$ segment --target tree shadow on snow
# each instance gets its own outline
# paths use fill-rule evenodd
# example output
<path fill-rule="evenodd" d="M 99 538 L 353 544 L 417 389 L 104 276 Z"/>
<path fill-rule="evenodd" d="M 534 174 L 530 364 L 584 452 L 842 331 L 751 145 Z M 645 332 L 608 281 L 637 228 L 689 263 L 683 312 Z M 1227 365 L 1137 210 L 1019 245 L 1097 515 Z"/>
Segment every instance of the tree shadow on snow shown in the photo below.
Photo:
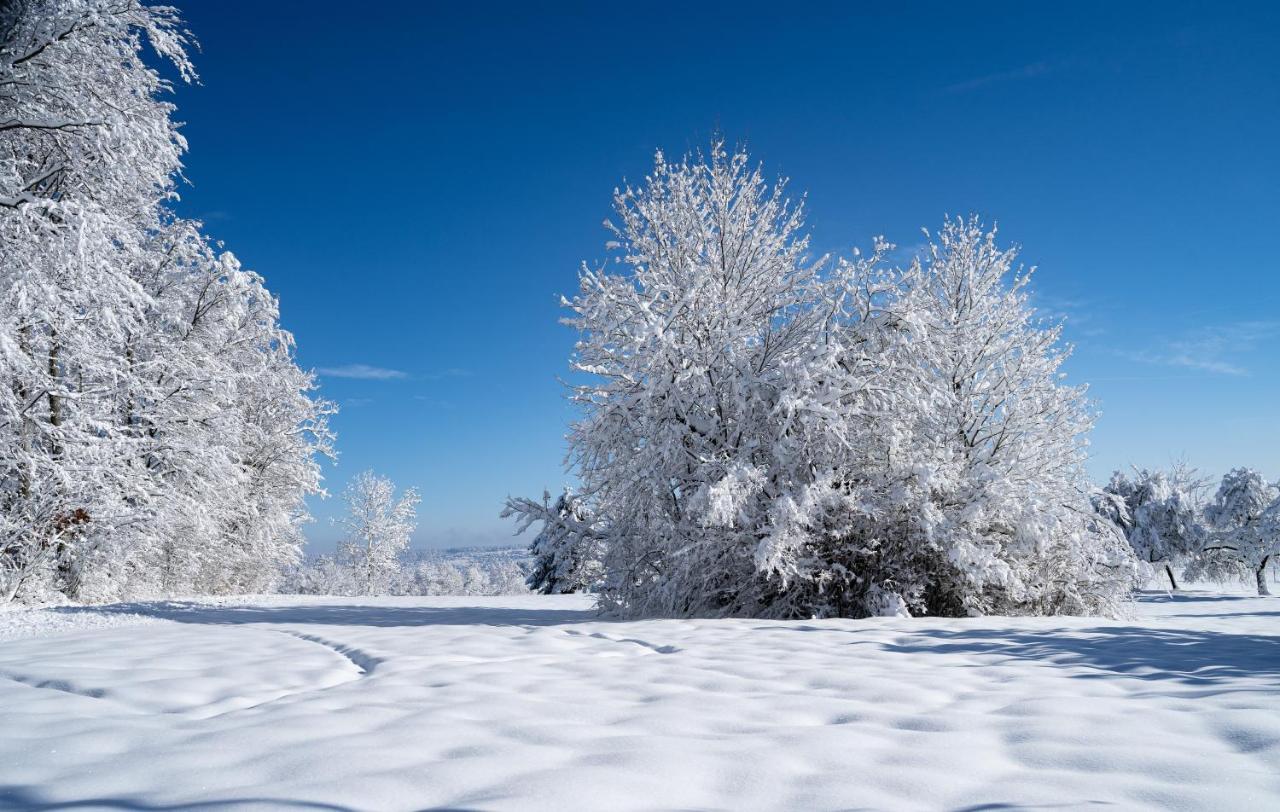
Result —
<path fill-rule="evenodd" d="M 1160 618 L 1236 618 L 1259 617 L 1280 617 L 1280 603 L 1271 604 L 1268 596 L 1244 595 L 1229 595 L 1189 592 L 1180 592 L 1176 593 L 1152 591 L 1141 593 L 1135 597 L 1136 602 L 1144 604 L 1183 608 L 1188 611 L 1175 613 L 1162 610 Z M 1253 610 L 1246 606 L 1240 606 L 1241 602 L 1250 602 L 1258 606 L 1276 606 L 1276 610 Z M 1222 612 L 1201 611 L 1201 609 L 1222 609 Z"/>
<path fill-rule="evenodd" d="M 1183 592 L 1175 592 L 1150 590 L 1138 593 L 1134 598 L 1136 602 L 1156 604 L 1172 604 L 1181 603 L 1192 604 L 1234 602 L 1258 600 L 1259 596 L 1253 595 L 1228 595 L 1213 593 Z"/>
<path fill-rule="evenodd" d="M 950 812 L 996 812 L 1003 809 L 1078 809 L 1083 806 L 1092 806 L 1105 807 L 1116 806 L 1108 800 L 1069 800 L 1069 802 L 1061 803 L 981 803 L 971 807 L 958 807 Z"/>
<path fill-rule="evenodd" d="M 353 807 L 314 801 L 293 800 L 273 797 L 250 797 L 168 804 L 150 802 L 130 797 L 111 797 L 89 798 L 71 801 L 46 801 L 37 788 L 25 786 L 0 786 L 0 810 L 21 810 L 25 812 L 49 812 L 77 810 L 127 810 L 131 812 L 195 812 L 199 810 L 224 810 L 252 808 L 295 810 L 309 810 L 313 812 L 357 812 Z M 429 807 L 434 812 L 475 812 L 467 807 Z"/>
<path fill-rule="evenodd" d="M 1162 615 L 1163 618 L 1235 618 L 1248 617 L 1252 618 L 1263 617 L 1280 617 L 1280 610 L 1276 611 L 1267 611 L 1243 613 L 1236 612 L 1204 613 L 1197 612 L 1193 613 L 1179 613 Z"/>
<path fill-rule="evenodd" d="M 56 607 L 49 610 L 61 613 L 126 614 L 141 615 L 185 623 L 216 625 L 262 624 L 290 624 L 343 625 L 377 627 L 465 626 L 550 626 L 603 620 L 594 610 L 511 608 L 487 606 L 415 607 L 353 605 L 234 605 L 222 606 L 182 601 L 161 601 L 117 604 L 91 607 Z"/>
<path fill-rule="evenodd" d="M 1244 678 L 1263 679 L 1280 686 L 1280 637 L 1198 630 L 1165 629 L 1131 626 L 1116 626 L 1039 632 L 1021 629 L 914 630 L 919 642 L 882 643 L 885 650 L 911 654 L 973 654 L 1006 657 L 1006 661 L 1032 660 L 1091 669 L 1073 677 L 1081 679 L 1104 679 L 1117 674 L 1144 680 L 1169 680 L 1195 687 L 1220 687 Z"/>
<path fill-rule="evenodd" d="M 252 797 L 170 804 L 154 803 L 131 797 L 104 797 L 67 801 L 55 801 L 45 800 L 43 794 L 33 787 L 19 786 L 0 786 L 0 810 L 22 810 L 32 812 L 51 812 L 58 810 L 133 810 L 140 812 L 193 812 L 197 810 L 233 809 L 251 807 L 296 810 L 313 810 L 317 812 L 354 812 L 353 808 L 334 804 L 264 797 Z"/>

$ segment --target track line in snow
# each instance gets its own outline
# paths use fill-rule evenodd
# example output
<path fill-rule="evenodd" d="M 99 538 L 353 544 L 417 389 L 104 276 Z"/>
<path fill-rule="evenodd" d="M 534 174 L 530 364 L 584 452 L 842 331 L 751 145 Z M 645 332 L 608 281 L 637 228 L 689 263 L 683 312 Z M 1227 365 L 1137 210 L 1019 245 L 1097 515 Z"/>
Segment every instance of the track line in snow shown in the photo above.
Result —
<path fill-rule="evenodd" d="M 285 635 L 326 648 L 349 663 L 356 670 L 356 676 L 352 679 L 335 684 L 284 692 L 249 705 L 232 708 L 198 718 L 209 719 L 263 708 L 278 702 L 316 694 L 354 682 L 370 675 L 376 667 L 383 662 L 382 658 L 375 657 L 358 648 L 326 639 L 318 636 L 284 629 L 268 629 L 274 632 Z"/>
<path fill-rule="evenodd" d="M 79 688 L 65 680 L 53 679 L 42 679 L 9 672 L 0 672 L 1 678 L 34 690 L 48 690 L 93 699 L 97 701 L 110 704 L 120 710 L 133 714 L 142 714 L 146 713 L 111 695 L 105 689 L 95 688 Z"/>
<path fill-rule="evenodd" d="M 327 648 L 345 659 L 353 665 L 361 676 L 366 676 L 370 674 L 383 662 L 381 658 L 377 658 L 358 648 L 333 641 L 314 635 L 287 630 L 274 629 L 273 631 Z"/>
<path fill-rule="evenodd" d="M 80 689 L 63 680 L 53 679 L 38 679 L 8 672 L 0 672 L 0 677 L 32 688 L 53 690 L 94 699 L 106 699 L 106 691 L 102 689 Z"/>
<path fill-rule="evenodd" d="M 564 630 L 565 634 L 577 637 L 590 637 L 616 643 L 623 643 L 636 645 L 658 654 L 673 654 L 682 650 L 672 645 L 660 645 L 636 638 L 615 638 L 599 632 L 589 633 L 573 630 Z"/>

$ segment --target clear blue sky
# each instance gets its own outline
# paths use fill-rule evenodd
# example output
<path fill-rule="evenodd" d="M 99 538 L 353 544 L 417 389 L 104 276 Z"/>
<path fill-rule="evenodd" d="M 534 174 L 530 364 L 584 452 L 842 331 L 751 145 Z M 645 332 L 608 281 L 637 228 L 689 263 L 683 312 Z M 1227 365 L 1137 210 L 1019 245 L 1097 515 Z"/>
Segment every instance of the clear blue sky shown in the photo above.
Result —
<path fill-rule="evenodd" d="M 1088 382 L 1103 414 L 1093 437 L 1092 472 L 1097 479 L 1126 464 L 1161 465 L 1183 456 L 1209 474 L 1243 464 L 1280 477 L 1280 4 L 1099 3 L 621 4 L 517 4 L 177 2 L 204 47 L 197 57 L 203 84 L 177 93 L 191 148 L 181 211 L 199 217 L 277 292 L 304 365 L 322 370 L 323 394 L 338 402 L 339 464 L 325 467 L 331 493 L 366 466 L 424 490 L 418 545 L 507 542 L 512 529 L 497 518 L 503 497 L 563 485 L 563 431 L 571 414 L 559 383 L 575 336 L 559 323 L 558 295 L 574 291 L 579 261 L 601 258 L 611 189 L 625 178 L 642 178 L 659 146 L 672 155 L 704 145 L 717 128 L 808 195 L 815 248 L 842 252 L 879 234 L 911 247 L 947 213 L 981 212 L 1038 267 L 1038 304 L 1065 317 L 1077 352 L 1068 369 L 1073 380 Z M 336 498 L 314 504 L 313 549 L 331 547 Z"/>

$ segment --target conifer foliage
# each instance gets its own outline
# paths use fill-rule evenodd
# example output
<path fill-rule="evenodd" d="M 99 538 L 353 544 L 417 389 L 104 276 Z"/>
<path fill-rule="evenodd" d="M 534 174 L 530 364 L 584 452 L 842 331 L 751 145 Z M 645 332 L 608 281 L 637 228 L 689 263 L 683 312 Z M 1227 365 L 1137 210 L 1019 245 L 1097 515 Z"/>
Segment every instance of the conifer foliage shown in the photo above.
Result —
<path fill-rule="evenodd" d="M 546 491 L 541 504 L 525 499 L 514 500 L 502 513 L 503 518 L 517 515 L 521 532 L 534 522 L 541 520 L 544 527 L 530 545 L 529 552 L 532 558 L 532 569 L 526 580 L 529 589 L 545 594 L 565 594 L 598 590 L 603 575 L 601 563 L 603 536 L 593 528 L 588 508 L 572 490 L 566 489 L 552 504 Z"/>

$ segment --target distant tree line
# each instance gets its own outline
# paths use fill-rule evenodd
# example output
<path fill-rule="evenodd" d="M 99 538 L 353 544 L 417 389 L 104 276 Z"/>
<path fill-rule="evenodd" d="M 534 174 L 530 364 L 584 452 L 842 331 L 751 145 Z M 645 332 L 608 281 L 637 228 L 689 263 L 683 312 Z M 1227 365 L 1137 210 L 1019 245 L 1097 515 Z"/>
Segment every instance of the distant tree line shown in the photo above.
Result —
<path fill-rule="evenodd" d="M 355 596 L 374 595 L 401 596 L 495 596 L 530 594 L 526 583 L 529 573 L 527 563 L 523 556 L 495 554 L 483 555 L 458 551 L 418 551 L 413 554 L 406 554 L 375 592 L 369 592 L 356 576 L 352 567 L 339 556 L 323 555 L 309 558 L 286 569 L 277 591 L 288 594 Z"/>

